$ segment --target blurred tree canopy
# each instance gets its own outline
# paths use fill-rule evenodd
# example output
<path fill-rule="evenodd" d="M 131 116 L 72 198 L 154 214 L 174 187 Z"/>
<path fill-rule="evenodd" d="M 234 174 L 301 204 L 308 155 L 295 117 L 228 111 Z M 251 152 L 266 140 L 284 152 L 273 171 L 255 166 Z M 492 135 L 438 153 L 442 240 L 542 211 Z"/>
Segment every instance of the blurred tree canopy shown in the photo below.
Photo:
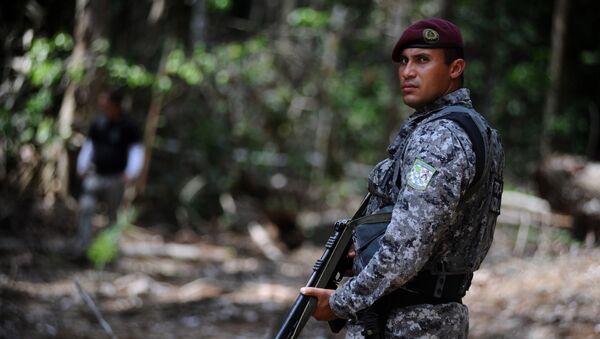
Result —
<path fill-rule="evenodd" d="M 161 211 L 167 223 L 181 225 L 196 220 L 233 222 L 223 219 L 223 198 L 230 195 L 256 197 L 266 210 L 296 211 L 302 206 L 342 205 L 346 197 L 365 192 L 367 170 L 385 155 L 385 148 L 402 121 L 411 113 L 398 94 L 396 67 L 390 60 L 391 49 L 404 27 L 422 17 L 441 16 L 456 22 L 463 32 L 467 57 L 466 86 L 470 88 L 477 108 L 500 130 L 506 149 L 507 176 L 512 185 L 529 185 L 529 173 L 540 157 L 540 137 L 548 132 L 551 150 L 585 155 L 594 160 L 600 159 L 599 116 L 600 39 L 595 34 L 600 3 L 589 0 L 572 0 L 566 18 L 564 57 L 560 70 L 556 114 L 544 125 L 544 104 L 549 92 L 554 7 L 550 1 L 396 0 L 357 1 L 271 0 L 157 0 L 138 2 L 98 0 L 30 0 L 0 3 L 0 180 L 5 201 L 16 195 L 30 195 L 41 201 L 53 194 L 64 199 L 78 192 L 72 164 L 91 120 L 97 83 L 106 83 L 127 88 L 131 116 L 142 124 L 154 104 L 158 112 L 150 171 L 143 201 Z M 69 94 L 73 99 L 72 119 L 63 118 Z M 69 186 L 52 183 L 52 179 L 61 174 L 71 179 Z M 0 212 L 0 220 L 8 220 L 11 212 Z M 66 159 L 67 167 L 60 167 L 59 157 Z M 81 48 L 84 56 L 74 62 Z"/>

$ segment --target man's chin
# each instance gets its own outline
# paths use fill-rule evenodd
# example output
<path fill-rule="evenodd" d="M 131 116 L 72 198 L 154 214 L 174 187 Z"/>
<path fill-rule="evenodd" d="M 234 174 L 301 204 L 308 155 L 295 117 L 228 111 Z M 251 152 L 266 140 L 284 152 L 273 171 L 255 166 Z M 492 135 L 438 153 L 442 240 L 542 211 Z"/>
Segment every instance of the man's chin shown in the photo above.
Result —
<path fill-rule="evenodd" d="M 410 96 L 404 96 L 403 98 L 403 102 L 409 107 L 414 108 L 412 109 L 417 109 L 423 106 L 420 101 Z"/>

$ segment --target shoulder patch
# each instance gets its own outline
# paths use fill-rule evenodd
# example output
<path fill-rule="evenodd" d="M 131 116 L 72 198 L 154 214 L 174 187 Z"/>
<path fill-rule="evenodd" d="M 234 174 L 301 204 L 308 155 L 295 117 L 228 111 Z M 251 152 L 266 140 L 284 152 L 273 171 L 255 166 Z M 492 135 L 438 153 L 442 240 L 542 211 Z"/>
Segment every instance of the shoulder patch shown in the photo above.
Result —
<path fill-rule="evenodd" d="M 426 190 L 433 176 L 436 171 L 436 169 L 432 166 L 419 159 L 416 159 L 407 177 L 407 184 L 414 189 L 423 191 Z"/>

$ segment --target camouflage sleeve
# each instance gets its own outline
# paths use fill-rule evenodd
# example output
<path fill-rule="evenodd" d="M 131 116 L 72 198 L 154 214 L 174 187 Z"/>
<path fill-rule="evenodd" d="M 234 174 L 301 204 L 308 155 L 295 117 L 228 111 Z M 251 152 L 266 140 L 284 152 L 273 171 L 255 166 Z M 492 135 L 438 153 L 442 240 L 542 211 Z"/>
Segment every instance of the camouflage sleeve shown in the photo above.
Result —
<path fill-rule="evenodd" d="M 392 219 L 381 242 L 381 246 L 364 270 L 338 288 L 330 299 L 330 305 L 335 314 L 343 318 L 354 318 L 357 312 L 370 306 L 383 295 L 390 292 L 406 283 L 419 272 L 429 259 L 436 244 L 448 230 L 448 226 L 456 216 L 456 210 L 460 197 L 467 189 L 475 174 L 475 156 L 469 139 L 465 132 L 453 122 L 446 120 L 438 120 L 419 127 L 412 135 L 405 153 L 401 170 L 402 180 L 399 194 L 393 210 Z"/>

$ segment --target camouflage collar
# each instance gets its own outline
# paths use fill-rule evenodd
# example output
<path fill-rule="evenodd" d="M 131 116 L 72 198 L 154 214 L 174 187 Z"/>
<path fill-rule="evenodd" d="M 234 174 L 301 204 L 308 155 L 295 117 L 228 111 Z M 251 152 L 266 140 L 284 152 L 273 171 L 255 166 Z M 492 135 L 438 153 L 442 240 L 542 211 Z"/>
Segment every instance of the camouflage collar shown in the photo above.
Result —
<path fill-rule="evenodd" d="M 469 108 L 473 108 L 470 96 L 470 91 L 466 88 L 461 88 L 457 90 L 437 99 L 432 103 L 418 110 L 409 117 L 403 126 L 412 125 L 412 127 L 405 130 L 402 127 L 398 134 L 389 146 L 387 150 L 389 158 L 392 159 L 395 153 L 402 143 L 404 138 L 409 134 L 408 130 L 415 127 L 415 122 L 421 121 L 431 114 L 441 110 L 445 107 L 453 105 L 460 105 Z"/>
<path fill-rule="evenodd" d="M 414 116 L 427 115 L 431 113 L 439 110 L 447 106 L 454 105 L 459 105 L 464 106 L 469 108 L 473 108 L 472 103 L 470 97 L 470 93 L 469 89 L 465 88 L 461 88 L 437 99 L 433 102 L 417 110 L 411 117 Z"/>

